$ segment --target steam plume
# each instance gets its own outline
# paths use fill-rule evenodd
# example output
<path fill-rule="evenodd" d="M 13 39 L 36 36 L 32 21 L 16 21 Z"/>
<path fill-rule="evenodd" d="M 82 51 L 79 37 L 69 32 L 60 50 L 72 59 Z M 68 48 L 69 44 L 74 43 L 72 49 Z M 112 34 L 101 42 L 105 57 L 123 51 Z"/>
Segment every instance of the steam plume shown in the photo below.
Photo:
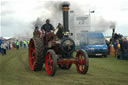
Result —
<path fill-rule="evenodd" d="M 116 25 L 114 21 L 110 21 L 105 19 L 102 17 L 96 17 L 96 18 L 93 22 L 93 18 L 92 21 L 92 25 L 93 31 L 97 31 L 104 32 L 108 29 L 112 29 L 114 27 L 115 29 L 115 25 Z"/>
<path fill-rule="evenodd" d="M 62 23 L 62 4 L 65 2 L 61 1 L 46 1 L 44 5 L 44 7 L 48 14 L 44 14 L 43 12 L 40 16 L 41 17 L 38 17 L 36 21 L 33 22 L 34 27 L 35 26 L 38 25 L 40 27 L 44 24 L 46 19 L 50 19 L 51 22 L 54 26 L 55 28 L 56 26 L 59 22 Z M 104 19 L 106 18 L 100 17 L 95 16 L 95 20 L 93 19 L 91 19 L 91 24 L 93 31 L 97 31 L 104 32 L 108 29 L 113 28 L 111 27 L 115 27 L 115 23 L 111 21 Z M 84 16 L 85 14 L 89 14 L 87 12 L 88 9 L 82 9 L 81 5 L 79 5 L 79 4 L 72 1 L 71 3 L 70 1 L 71 6 L 70 7 L 71 10 L 75 11 L 75 15 Z M 85 5 L 86 8 L 89 8 L 88 5 Z M 86 30 L 90 30 L 88 27 Z M 91 18 L 93 18 L 92 16 Z"/>

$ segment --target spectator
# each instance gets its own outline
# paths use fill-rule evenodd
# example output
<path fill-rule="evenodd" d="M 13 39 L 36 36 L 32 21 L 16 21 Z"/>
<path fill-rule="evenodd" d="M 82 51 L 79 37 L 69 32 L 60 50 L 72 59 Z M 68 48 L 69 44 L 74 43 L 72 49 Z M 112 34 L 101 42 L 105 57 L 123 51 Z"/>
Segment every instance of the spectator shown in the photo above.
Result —
<path fill-rule="evenodd" d="M 12 50 L 13 46 L 12 42 L 11 44 L 10 42 L 10 50 Z"/>
<path fill-rule="evenodd" d="M 6 43 L 4 41 L 1 45 L 2 51 L 2 55 L 6 55 Z"/>
<path fill-rule="evenodd" d="M 26 46 L 26 41 L 24 39 L 23 43 L 25 49 Z"/>
<path fill-rule="evenodd" d="M 128 42 L 126 38 L 124 38 L 124 60 L 127 60 L 128 58 Z"/>
<path fill-rule="evenodd" d="M 119 40 L 117 40 L 117 44 L 116 51 L 116 56 L 119 60 L 120 56 L 119 57 L 120 54 L 120 45 Z"/>
<path fill-rule="evenodd" d="M 0 54 L 2 49 L 1 47 L 1 43 L 0 45 Z"/>
<path fill-rule="evenodd" d="M 114 44 L 115 56 L 116 58 L 117 56 L 117 48 L 118 40 L 116 40 Z"/>
<path fill-rule="evenodd" d="M 23 43 L 24 42 L 20 41 L 20 47 L 22 47 Z"/>
<path fill-rule="evenodd" d="M 119 40 L 116 40 L 114 44 L 114 48 L 116 51 L 117 45 L 117 41 Z"/>
<path fill-rule="evenodd" d="M 10 49 L 10 43 L 9 41 L 8 45 L 9 51 Z"/>
<path fill-rule="evenodd" d="M 16 44 L 16 48 L 18 51 L 19 47 L 19 41 L 17 39 Z"/>
<path fill-rule="evenodd" d="M 1 48 L 2 40 L 0 40 L 0 51 L 1 53 Z"/>
<path fill-rule="evenodd" d="M 120 59 L 123 60 L 124 56 L 124 38 L 123 36 L 120 42 Z"/>

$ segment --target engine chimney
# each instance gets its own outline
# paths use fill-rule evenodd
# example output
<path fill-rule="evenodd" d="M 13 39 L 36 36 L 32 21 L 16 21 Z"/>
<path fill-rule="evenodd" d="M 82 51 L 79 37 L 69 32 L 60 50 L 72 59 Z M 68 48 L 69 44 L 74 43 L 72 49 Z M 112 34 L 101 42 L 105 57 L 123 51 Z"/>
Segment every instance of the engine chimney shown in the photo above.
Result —
<path fill-rule="evenodd" d="M 64 32 L 65 33 L 69 32 L 69 23 L 68 16 L 69 18 L 68 14 L 69 8 L 69 3 L 68 2 L 64 2 L 62 5 L 63 13 L 63 20 Z"/>
<path fill-rule="evenodd" d="M 115 33 L 115 26 L 113 26 L 112 32 L 113 30 L 112 35 L 112 43 L 114 46 L 114 43 L 115 39 L 114 41 Z"/>

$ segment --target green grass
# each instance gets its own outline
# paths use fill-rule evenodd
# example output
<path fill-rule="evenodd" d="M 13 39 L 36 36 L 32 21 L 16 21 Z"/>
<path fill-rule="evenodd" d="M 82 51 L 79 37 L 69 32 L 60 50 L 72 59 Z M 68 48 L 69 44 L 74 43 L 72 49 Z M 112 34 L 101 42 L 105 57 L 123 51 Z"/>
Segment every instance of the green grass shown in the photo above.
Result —
<path fill-rule="evenodd" d="M 13 49 L 13 51 L 7 51 L 7 55 L 6 56 L 2 56 L 0 53 L 0 85 L 128 85 L 128 60 L 119 60 L 112 56 L 108 56 L 108 58 L 89 58 L 89 70 L 87 74 L 85 75 L 83 75 L 77 72 L 74 64 L 70 70 L 62 70 L 58 68 L 55 76 L 53 77 L 48 76 L 45 71 L 45 69 L 42 69 L 44 70 L 38 72 L 34 72 L 29 69 L 28 58 L 27 49 L 21 48 L 20 49 L 20 50 Z"/>

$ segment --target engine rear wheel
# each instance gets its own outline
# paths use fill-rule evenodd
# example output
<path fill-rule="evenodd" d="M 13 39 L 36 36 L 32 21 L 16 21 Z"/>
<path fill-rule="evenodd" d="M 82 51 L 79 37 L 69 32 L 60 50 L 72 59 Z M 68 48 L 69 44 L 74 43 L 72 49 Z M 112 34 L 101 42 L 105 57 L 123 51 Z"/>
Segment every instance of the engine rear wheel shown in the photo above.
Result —
<path fill-rule="evenodd" d="M 65 70 L 67 70 L 71 68 L 72 64 L 67 64 L 69 65 L 63 64 L 58 64 L 59 68 Z"/>
<path fill-rule="evenodd" d="M 48 50 L 48 51 L 45 58 L 45 69 L 48 75 L 53 76 L 55 75 L 56 71 L 57 60 L 55 52 L 52 50 Z"/>
<path fill-rule="evenodd" d="M 80 73 L 85 74 L 88 72 L 89 63 L 88 58 L 87 52 L 83 50 L 78 50 L 76 54 L 76 56 L 79 60 L 79 63 L 76 64 L 77 71 Z"/>
<path fill-rule="evenodd" d="M 30 41 L 29 46 L 29 52 L 28 50 L 29 54 L 29 65 L 31 70 L 36 71 L 40 71 L 42 69 L 43 61 L 43 48 L 44 50 L 43 45 L 44 45 L 41 39 L 37 37 L 34 37 L 36 38 L 32 38 Z"/>

